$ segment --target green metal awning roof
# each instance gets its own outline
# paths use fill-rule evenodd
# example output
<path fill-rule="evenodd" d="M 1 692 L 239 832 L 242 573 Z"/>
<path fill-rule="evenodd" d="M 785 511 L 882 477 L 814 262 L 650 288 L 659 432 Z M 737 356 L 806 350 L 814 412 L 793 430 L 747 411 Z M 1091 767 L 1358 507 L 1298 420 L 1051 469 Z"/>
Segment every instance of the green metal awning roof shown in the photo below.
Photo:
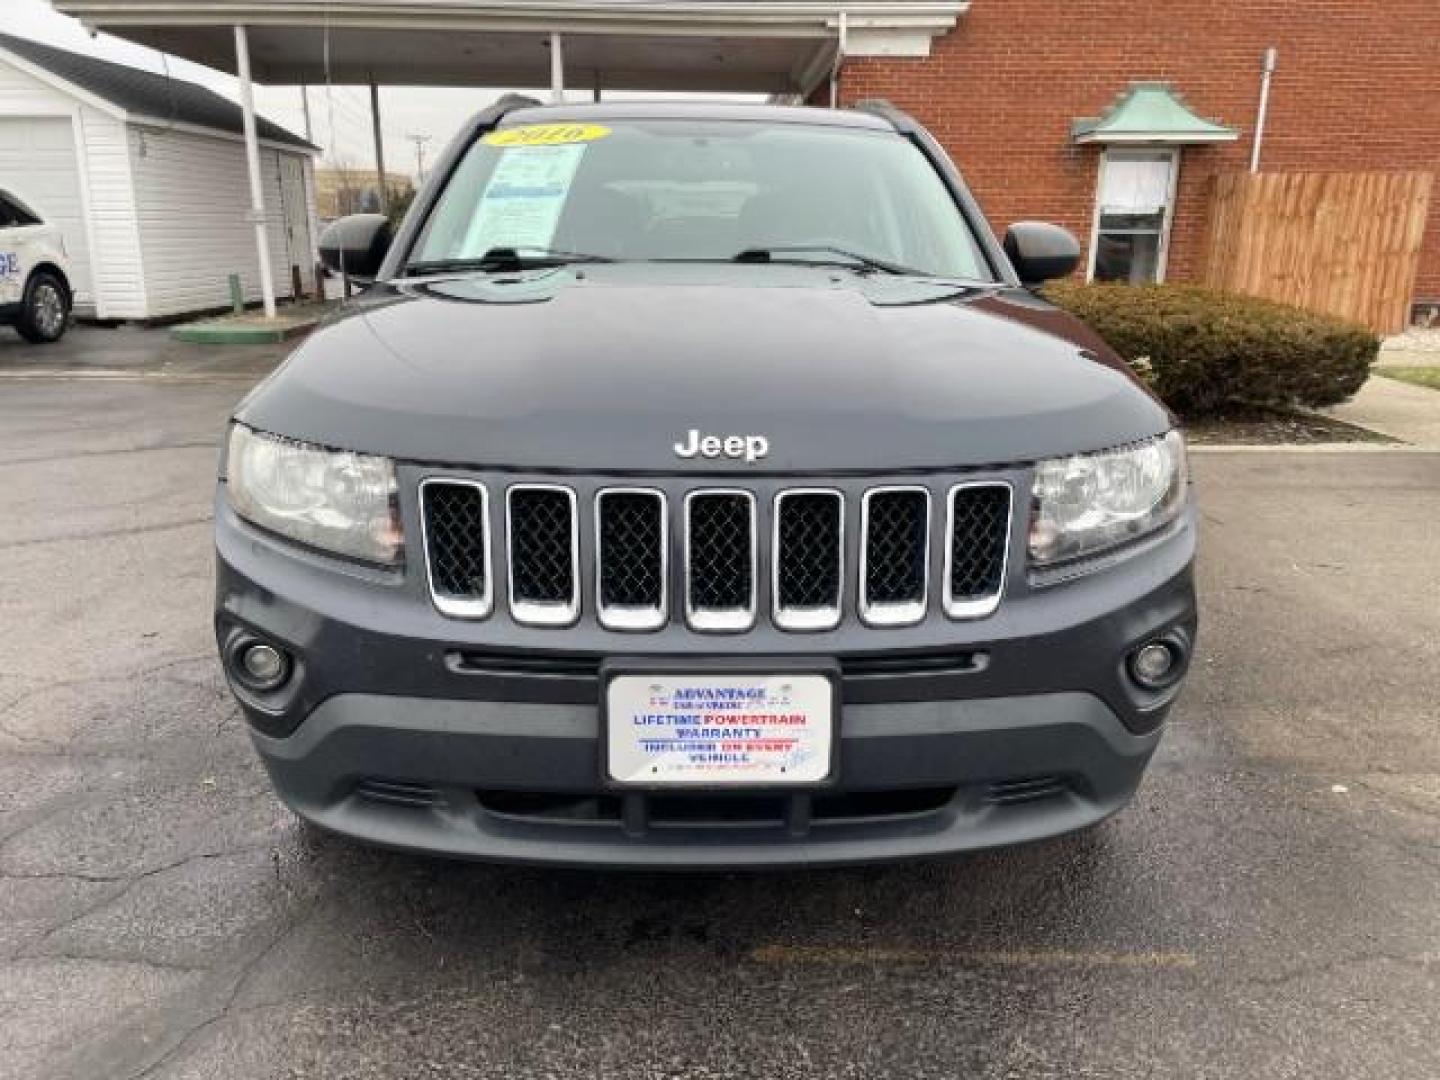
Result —
<path fill-rule="evenodd" d="M 1168 83 L 1138 82 L 1132 84 L 1101 117 L 1081 118 L 1072 122 L 1072 137 L 1076 143 L 1158 143 L 1181 144 L 1225 142 L 1238 139 L 1236 130 L 1200 117 L 1189 108 Z"/>

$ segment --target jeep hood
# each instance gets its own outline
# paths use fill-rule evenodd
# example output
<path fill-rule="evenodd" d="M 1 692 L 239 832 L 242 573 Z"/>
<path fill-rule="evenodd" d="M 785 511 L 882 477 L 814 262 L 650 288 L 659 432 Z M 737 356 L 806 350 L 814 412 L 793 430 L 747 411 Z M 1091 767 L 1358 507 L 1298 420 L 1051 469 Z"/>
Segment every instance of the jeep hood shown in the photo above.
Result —
<path fill-rule="evenodd" d="M 813 267 L 655 268 L 600 266 L 502 278 L 456 280 L 421 286 L 380 286 L 316 333 L 243 403 L 236 417 L 253 426 L 297 439 L 419 462 L 598 472 L 877 472 L 1015 463 L 1125 443 L 1167 430 L 1171 418 L 1092 333 L 1024 291 L 877 278 Z M 694 428 L 704 435 L 764 435 L 770 452 L 761 462 L 678 457 L 672 448 Z"/>

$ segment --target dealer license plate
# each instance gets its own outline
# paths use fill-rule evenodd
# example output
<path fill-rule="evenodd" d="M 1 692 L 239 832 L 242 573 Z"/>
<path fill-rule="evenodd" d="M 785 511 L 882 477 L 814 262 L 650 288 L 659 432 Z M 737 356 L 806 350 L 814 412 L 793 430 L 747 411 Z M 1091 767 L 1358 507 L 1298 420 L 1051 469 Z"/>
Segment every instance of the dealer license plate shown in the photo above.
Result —
<path fill-rule="evenodd" d="M 650 786 L 774 786 L 816 784 L 828 779 L 832 770 L 835 702 L 833 680 L 819 675 L 690 675 L 617 674 L 607 686 L 607 769 L 610 780 L 619 784 Z"/>

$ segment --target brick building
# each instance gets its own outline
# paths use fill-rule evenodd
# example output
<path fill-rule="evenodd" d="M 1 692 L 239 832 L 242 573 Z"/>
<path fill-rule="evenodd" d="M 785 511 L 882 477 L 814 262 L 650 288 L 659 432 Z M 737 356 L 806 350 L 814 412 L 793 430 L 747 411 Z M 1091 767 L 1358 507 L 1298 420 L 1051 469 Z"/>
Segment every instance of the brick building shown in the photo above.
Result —
<path fill-rule="evenodd" d="M 1134 144 L 1077 141 L 1074 120 L 1103 116 L 1134 83 L 1164 82 L 1200 117 L 1233 130 L 1233 140 L 1150 145 L 1173 148 L 1178 171 L 1164 216 L 1169 218 L 1163 269 L 1166 280 L 1193 280 L 1203 272 L 1208 185 L 1215 173 L 1249 168 L 1266 50 L 1277 49 L 1260 158 L 1263 171 L 1440 170 L 1440 3 L 1430 0 L 975 0 L 949 33 L 934 37 L 927 57 L 848 57 L 841 70 L 839 97 L 843 103 L 883 96 L 930 126 L 955 157 L 997 229 L 1012 220 L 1039 218 L 1063 224 L 1081 240 L 1089 267 L 1097 233 L 1102 158 L 1146 160 Z M 1440 304 L 1440 199 L 1431 199 L 1414 300 Z M 1111 194 L 1120 207 L 1166 185 L 1159 163 L 1111 171 Z"/>

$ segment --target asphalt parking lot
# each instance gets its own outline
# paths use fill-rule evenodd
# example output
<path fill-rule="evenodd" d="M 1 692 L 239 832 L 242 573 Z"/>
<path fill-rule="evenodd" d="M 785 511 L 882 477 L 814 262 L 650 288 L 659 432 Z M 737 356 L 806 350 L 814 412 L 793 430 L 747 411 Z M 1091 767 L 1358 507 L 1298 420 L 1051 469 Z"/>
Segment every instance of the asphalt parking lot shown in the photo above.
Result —
<path fill-rule="evenodd" d="M 187 353 L 154 333 L 85 331 L 45 358 L 0 336 L 0 1063 L 0 1077 L 761 1077 L 1437 1077 L 1440 1059 L 1440 455 L 1387 450 L 1206 452 L 1193 460 L 1204 511 L 1202 657 L 1137 804 L 1091 834 L 939 864 L 769 875 L 653 876 L 538 871 L 433 862 L 310 838 L 273 799 L 217 671 L 211 635 L 210 499 L 217 439 L 225 413 L 269 362 L 268 352 Z"/>

